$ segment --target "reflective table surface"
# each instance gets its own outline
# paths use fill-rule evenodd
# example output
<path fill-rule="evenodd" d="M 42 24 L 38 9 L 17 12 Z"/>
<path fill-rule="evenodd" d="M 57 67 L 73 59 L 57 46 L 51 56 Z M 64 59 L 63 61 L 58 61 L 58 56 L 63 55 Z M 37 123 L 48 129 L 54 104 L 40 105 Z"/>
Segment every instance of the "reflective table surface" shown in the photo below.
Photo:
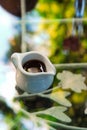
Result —
<path fill-rule="evenodd" d="M 87 130 L 87 68 L 83 66 L 78 66 L 71 65 L 71 67 L 65 67 L 69 69 L 60 68 L 62 67 L 57 67 L 57 72 L 55 76 L 54 81 L 52 85 L 49 89 L 39 93 L 29 93 L 25 92 L 22 90 L 17 86 L 15 88 L 16 92 L 17 90 L 17 95 L 15 95 L 14 100 L 14 104 L 17 103 L 18 103 L 21 109 L 24 113 L 30 117 L 34 117 L 36 121 L 37 122 L 44 121 L 48 128 L 47 130 L 63 130 L 67 129 L 72 130 Z"/>

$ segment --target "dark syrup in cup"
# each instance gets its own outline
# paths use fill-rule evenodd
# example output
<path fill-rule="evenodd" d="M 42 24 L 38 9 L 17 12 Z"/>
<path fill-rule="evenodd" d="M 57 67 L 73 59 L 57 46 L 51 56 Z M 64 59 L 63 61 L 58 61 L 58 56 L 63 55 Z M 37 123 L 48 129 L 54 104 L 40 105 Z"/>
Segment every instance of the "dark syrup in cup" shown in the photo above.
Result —
<path fill-rule="evenodd" d="M 25 71 L 32 73 L 45 72 L 46 72 L 46 67 L 44 63 L 42 61 L 38 60 L 31 60 L 27 61 L 26 63 L 24 63 L 23 67 Z"/>

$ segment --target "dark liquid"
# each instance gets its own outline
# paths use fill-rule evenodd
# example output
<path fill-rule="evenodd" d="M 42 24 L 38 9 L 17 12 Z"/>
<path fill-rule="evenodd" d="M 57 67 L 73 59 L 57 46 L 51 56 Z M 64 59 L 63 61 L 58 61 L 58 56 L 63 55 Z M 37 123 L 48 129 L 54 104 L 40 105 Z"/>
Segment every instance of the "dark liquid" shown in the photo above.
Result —
<path fill-rule="evenodd" d="M 23 66 L 24 70 L 28 72 L 35 73 L 42 72 L 46 72 L 46 68 L 45 64 L 41 61 L 37 60 L 29 60 L 31 61 L 27 61 Z"/>

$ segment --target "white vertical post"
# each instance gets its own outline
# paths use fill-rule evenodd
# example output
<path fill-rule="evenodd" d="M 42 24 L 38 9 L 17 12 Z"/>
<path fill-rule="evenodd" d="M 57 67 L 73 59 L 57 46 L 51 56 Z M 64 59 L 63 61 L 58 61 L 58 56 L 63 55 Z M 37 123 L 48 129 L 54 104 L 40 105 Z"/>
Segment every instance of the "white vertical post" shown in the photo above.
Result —
<path fill-rule="evenodd" d="M 26 29 L 26 24 L 25 26 L 26 22 L 25 17 L 26 13 L 26 9 L 25 0 L 21 0 L 21 31 L 22 29 L 21 33 L 22 39 L 21 43 L 22 41 L 21 46 L 21 52 L 26 52 L 27 49 L 25 41 Z"/>
<path fill-rule="evenodd" d="M 84 14 L 84 12 L 86 1 L 85 0 L 81 0 L 80 2 L 80 0 L 76 0 L 75 2 L 76 16 L 77 18 L 81 18 L 81 20 Z M 78 23 L 77 21 L 78 31 L 79 36 L 82 36 L 83 34 L 83 28 L 82 21 L 79 21 Z"/>

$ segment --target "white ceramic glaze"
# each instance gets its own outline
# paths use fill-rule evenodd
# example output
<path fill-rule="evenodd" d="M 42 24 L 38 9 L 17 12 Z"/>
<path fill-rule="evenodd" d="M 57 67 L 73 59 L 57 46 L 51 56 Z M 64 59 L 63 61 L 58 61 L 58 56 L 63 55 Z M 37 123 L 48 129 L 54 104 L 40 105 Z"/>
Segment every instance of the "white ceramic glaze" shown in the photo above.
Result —
<path fill-rule="evenodd" d="M 45 56 L 40 53 L 39 53 L 35 51 L 29 51 L 31 52 L 21 53 L 16 53 L 12 54 L 11 59 L 16 69 L 16 82 L 18 87 L 27 92 L 32 93 L 38 93 L 44 91 L 49 88 L 52 84 L 54 79 L 54 76 L 56 72 L 56 69 L 55 68 L 48 58 L 48 57 Z M 42 61 L 45 65 L 47 70 L 48 71 L 44 72 L 30 73 L 24 70 L 23 65 L 25 63 L 30 60 L 36 60 L 34 59 Z"/>

